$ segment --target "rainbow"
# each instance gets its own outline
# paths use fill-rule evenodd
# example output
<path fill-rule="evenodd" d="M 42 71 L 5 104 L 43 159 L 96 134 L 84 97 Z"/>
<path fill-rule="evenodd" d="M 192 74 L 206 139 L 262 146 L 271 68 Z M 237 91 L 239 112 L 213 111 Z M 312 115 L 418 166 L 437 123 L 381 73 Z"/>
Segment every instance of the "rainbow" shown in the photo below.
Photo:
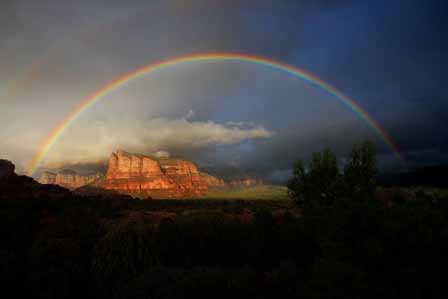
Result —
<path fill-rule="evenodd" d="M 354 100 L 347 96 L 336 88 L 308 72 L 293 66 L 266 57 L 233 53 L 200 53 L 184 56 L 176 57 L 147 65 L 132 71 L 114 80 L 89 96 L 80 103 L 77 108 L 71 111 L 46 139 L 37 152 L 29 164 L 28 169 L 29 175 L 33 175 L 49 151 L 63 133 L 83 112 L 115 90 L 123 86 L 128 82 L 132 80 L 153 72 L 182 64 L 186 64 L 200 62 L 233 61 L 251 63 L 279 70 L 306 81 L 338 99 L 356 114 L 360 119 L 364 120 L 371 129 L 390 147 L 397 158 L 404 164 L 404 160 L 400 153 L 398 146 L 379 123 L 374 119 L 358 104 Z"/>

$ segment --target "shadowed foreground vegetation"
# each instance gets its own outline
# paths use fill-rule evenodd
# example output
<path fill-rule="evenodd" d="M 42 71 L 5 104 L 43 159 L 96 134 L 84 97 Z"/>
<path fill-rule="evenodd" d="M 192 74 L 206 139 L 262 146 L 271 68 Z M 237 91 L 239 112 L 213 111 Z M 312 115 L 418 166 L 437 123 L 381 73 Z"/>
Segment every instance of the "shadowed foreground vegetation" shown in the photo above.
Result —
<path fill-rule="evenodd" d="M 3 198 L 0 202 L 0 276 L 3 294 L 12 294 L 11 297 L 44 298 L 341 298 L 447 298 L 446 273 L 448 263 L 448 198 L 446 193 L 425 190 L 379 189 L 373 195 L 369 178 L 373 172 L 357 172 L 366 166 L 363 161 L 348 164 L 343 173 L 335 170 L 331 152 L 314 159 L 314 167 L 300 167 L 289 186 L 295 200 L 234 200 L 140 201 L 126 197 L 110 199 L 69 195 L 63 198 L 51 199 L 43 195 L 30 199 Z M 329 177 L 336 177 L 342 185 L 333 185 Z M 319 178 L 332 184 L 323 185 Z M 320 184 L 321 192 L 315 192 Z"/>
<path fill-rule="evenodd" d="M 0 252 L 0 278 L 5 292 L 30 298 L 171 298 L 209 297 L 225 298 L 229 296 L 267 298 L 297 296 L 323 298 L 376 298 L 380 297 L 441 298 L 446 295 L 445 272 L 448 262 L 448 198 L 416 198 L 411 201 L 396 201 L 389 207 L 372 203 L 355 203 L 351 205 L 288 207 L 286 203 L 240 201 L 208 202 L 207 204 L 175 201 L 140 202 L 132 200 L 102 200 L 75 198 L 50 202 L 44 199 L 29 201 L 5 200 L 1 202 L 0 222 L 2 241 Z"/>

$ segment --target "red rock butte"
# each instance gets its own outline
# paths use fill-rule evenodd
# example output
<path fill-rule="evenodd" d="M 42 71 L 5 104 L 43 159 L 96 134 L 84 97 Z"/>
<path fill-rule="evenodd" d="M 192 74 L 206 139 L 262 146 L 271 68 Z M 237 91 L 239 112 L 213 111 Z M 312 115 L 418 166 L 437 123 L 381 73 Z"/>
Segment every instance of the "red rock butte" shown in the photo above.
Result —
<path fill-rule="evenodd" d="M 116 153 L 112 153 L 109 160 L 108 169 L 105 181 L 101 183 L 101 187 L 105 189 L 133 195 L 146 196 L 153 198 L 180 198 L 200 196 L 207 192 L 210 187 L 221 187 L 225 185 L 224 181 L 202 172 L 191 162 L 178 159 L 156 159 L 152 157 L 138 154 L 131 154 L 124 151 L 117 151 Z"/>

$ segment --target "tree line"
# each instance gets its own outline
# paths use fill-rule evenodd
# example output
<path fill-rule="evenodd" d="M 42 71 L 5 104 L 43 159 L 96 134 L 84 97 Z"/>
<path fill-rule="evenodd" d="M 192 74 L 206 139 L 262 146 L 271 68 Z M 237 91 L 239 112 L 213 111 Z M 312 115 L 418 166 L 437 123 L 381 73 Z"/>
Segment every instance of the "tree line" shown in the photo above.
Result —
<path fill-rule="evenodd" d="M 306 165 L 302 160 L 298 160 L 294 165 L 293 172 L 293 176 L 289 181 L 287 185 L 290 196 L 299 203 L 314 203 L 322 205 L 333 205 L 337 201 L 352 200 L 360 202 L 363 201 L 368 201 L 373 199 L 376 186 L 376 178 L 378 171 L 374 145 L 370 142 L 363 143 L 354 145 L 350 154 L 349 159 L 341 172 L 335 153 L 328 149 L 321 152 L 314 153 L 310 162 Z"/>

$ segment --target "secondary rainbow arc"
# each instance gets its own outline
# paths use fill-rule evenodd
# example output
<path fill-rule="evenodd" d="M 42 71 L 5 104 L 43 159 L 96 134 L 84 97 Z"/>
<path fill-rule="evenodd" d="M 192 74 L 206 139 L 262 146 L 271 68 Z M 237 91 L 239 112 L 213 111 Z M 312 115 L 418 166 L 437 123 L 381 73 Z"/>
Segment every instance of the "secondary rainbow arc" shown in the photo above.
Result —
<path fill-rule="evenodd" d="M 391 149 L 397 158 L 404 164 L 404 160 L 400 153 L 398 145 L 393 140 L 381 125 L 372 117 L 358 104 L 352 99 L 333 86 L 310 73 L 297 67 L 286 64 L 266 57 L 234 53 L 202 53 L 176 57 L 147 65 L 130 72 L 114 80 L 89 96 L 80 103 L 75 109 L 70 112 L 45 140 L 29 164 L 28 172 L 32 177 L 52 147 L 64 132 L 83 112 L 110 93 L 126 84 L 128 82 L 147 74 L 176 65 L 190 63 L 205 61 L 236 61 L 256 64 L 280 70 L 306 81 L 338 99 L 354 112 L 360 119 L 364 120 L 367 124 Z"/>

